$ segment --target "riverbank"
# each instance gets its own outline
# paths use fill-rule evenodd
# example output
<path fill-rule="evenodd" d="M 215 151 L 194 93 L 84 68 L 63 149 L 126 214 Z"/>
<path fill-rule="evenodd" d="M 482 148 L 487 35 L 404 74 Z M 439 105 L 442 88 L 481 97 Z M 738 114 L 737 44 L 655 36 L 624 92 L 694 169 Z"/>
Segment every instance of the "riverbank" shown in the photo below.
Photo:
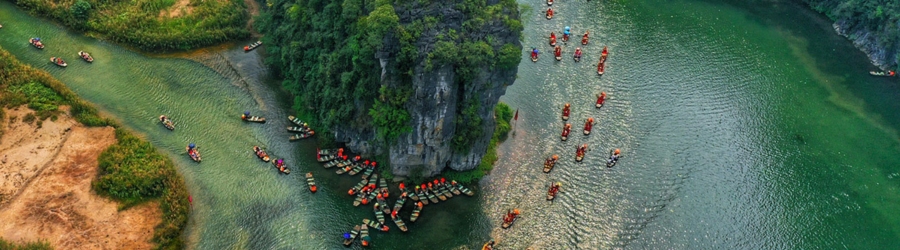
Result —
<path fill-rule="evenodd" d="M 19 62 L 4 49 L 0 47 L 0 102 L 6 109 L 0 114 L 3 132 L 0 138 L 0 176 L 4 176 L 0 185 L 0 221 L 11 222 L 0 225 L 0 238 L 15 242 L 48 241 L 51 246 L 64 249 L 86 247 L 112 249 L 117 248 L 140 249 L 153 248 L 180 248 L 184 246 L 180 236 L 186 224 L 189 207 L 185 185 L 169 159 L 159 153 L 147 142 L 132 135 L 110 120 L 99 117 L 95 108 L 80 99 L 63 84 L 46 73 Z"/>
<path fill-rule="evenodd" d="M 882 69 L 896 69 L 900 61 L 900 28 L 896 25 L 900 20 L 900 2 L 863 1 L 858 4 L 846 5 L 845 1 L 831 0 L 803 0 L 810 8 L 824 15 L 833 21 L 832 28 L 840 35 L 851 41 L 854 45 L 868 56 L 871 62 Z"/>
<path fill-rule="evenodd" d="M 250 33 L 247 29 L 249 17 L 246 4 L 243 0 L 203 1 L 179 0 L 160 1 L 150 0 L 128 1 L 73 0 L 65 1 L 15 0 L 16 5 L 27 10 L 32 14 L 49 18 L 75 30 L 86 32 L 90 36 L 108 39 L 147 51 L 172 50 L 187 50 L 211 45 L 234 39 L 249 37 Z"/>

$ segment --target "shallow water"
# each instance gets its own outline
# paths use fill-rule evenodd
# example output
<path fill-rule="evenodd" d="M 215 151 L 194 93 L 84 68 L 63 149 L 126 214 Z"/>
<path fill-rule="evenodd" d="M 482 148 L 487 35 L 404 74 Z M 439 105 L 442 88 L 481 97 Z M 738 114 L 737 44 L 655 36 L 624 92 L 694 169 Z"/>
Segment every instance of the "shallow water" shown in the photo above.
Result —
<path fill-rule="evenodd" d="M 897 125 L 900 119 L 896 79 L 868 77 L 868 60 L 845 39 L 835 36 L 828 23 L 802 7 L 776 1 L 637 1 L 556 1 L 554 20 L 544 20 L 542 1 L 521 2 L 534 10 L 523 14 L 526 25 L 524 47 L 536 46 L 545 52 L 538 63 L 531 63 L 524 52 L 518 79 L 501 100 L 520 110 L 515 134 L 500 147 L 500 160 L 477 197 L 462 197 L 425 208 L 419 222 L 409 224 L 411 233 L 372 233 L 375 249 L 475 249 L 492 237 L 501 249 L 718 248 L 728 249 L 897 248 L 900 237 L 900 170 Z M 374 218 L 369 208 L 352 208 L 352 198 L 343 193 L 359 179 L 336 175 L 313 161 L 313 141 L 287 142 L 287 98 L 263 69 L 259 50 L 247 54 L 239 49 L 248 41 L 177 55 L 142 55 L 102 41 L 74 34 L 48 21 L 29 16 L 8 2 L 0 2 L 0 44 L 24 62 L 48 71 L 78 93 L 171 155 L 186 179 L 194 201 L 194 211 L 186 235 L 189 247 L 204 249 L 338 249 L 341 233 L 365 217 Z M 580 64 L 569 59 L 576 45 L 564 45 L 564 61 L 552 61 L 546 39 L 551 30 L 561 33 L 564 26 L 572 26 L 574 43 L 586 28 L 592 35 Z M 250 153 L 253 145 L 264 145 L 273 156 L 286 158 L 294 173 L 284 177 Z M 573 131 L 568 142 L 559 141 L 561 107 L 571 102 Z M 499 229 L 501 214 L 511 208 L 521 208 L 523 217 L 510 229 Z M 611 49 L 606 74 L 601 78 L 594 73 L 600 49 L 605 45 Z M 189 161 L 182 149 L 188 142 L 198 143 L 205 159 L 200 165 Z M 238 118 L 244 110 L 269 118 L 268 124 L 243 124 Z M 550 175 L 540 172 L 543 158 L 558 153 L 562 159 Z M 602 165 L 612 148 L 622 148 L 624 158 L 610 170 Z M 552 203 L 544 201 L 548 183 L 562 181 L 562 194 Z M 315 174 L 321 191 L 309 194 L 302 174 L 310 170 Z M 573 162 L 575 146 L 586 142 L 592 148 L 583 163 Z M 155 122 L 159 114 L 167 114 L 176 122 L 177 130 L 171 133 Z M 580 129 L 588 116 L 599 121 L 590 136 L 582 136 Z M 600 90 L 610 94 L 606 105 L 598 110 L 592 106 Z M 31 36 L 40 36 L 48 47 L 40 51 L 26 44 Z M 48 63 L 51 56 L 62 56 L 71 64 L 65 70 Z M 96 60 L 92 65 L 79 60 L 75 53 L 81 49 L 92 53 Z"/>

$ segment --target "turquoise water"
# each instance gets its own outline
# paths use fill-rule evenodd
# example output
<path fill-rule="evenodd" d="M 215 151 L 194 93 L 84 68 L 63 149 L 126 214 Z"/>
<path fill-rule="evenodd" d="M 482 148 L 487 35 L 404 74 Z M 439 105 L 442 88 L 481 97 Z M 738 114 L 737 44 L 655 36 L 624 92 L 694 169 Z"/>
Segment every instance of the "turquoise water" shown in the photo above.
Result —
<path fill-rule="evenodd" d="M 373 233 L 373 249 L 476 249 L 489 239 L 497 239 L 499 249 L 599 249 L 622 248 L 653 249 L 893 249 L 900 248 L 900 153 L 897 130 L 900 90 L 895 79 L 870 77 L 866 72 L 874 69 L 863 54 L 834 32 L 822 17 L 788 1 L 621 0 L 617 1 L 556 1 L 554 20 L 543 18 L 544 1 L 520 2 L 533 10 L 522 14 L 526 25 L 523 46 L 552 51 L 545 41 L 550 33 L 571 25 L 576 40 L 585 29 L 593 34 L 580 64 L 566 58 L 558 63 L 545 53 L 537 63 L 531 63 L 524 52 L 518 79 L 501 99 L 520 111 L 515 132 L 499 149 L 500 160 L 476 197 L 461 197 L 427 208 L 408 232 Z M 6 1 L 0 4 L 0 44 L 24 62 L 48 71 L 78 93 L 170 154 L 186 179 L 196 207 L 185 235 L 189 247 L 204 249 L 339 249 L 340 233 L 373 214 L 366 208 L 354 208 L 345 192 L 358 179 L 331 174 L 313 161 L 313 141 L 287 143 L 287 98 L 266 73 L 259 50 L 247 54 L 239 49 L 246 41 L 182 55 L 142 55 L 108 43 L 68 32 L 55 24 L 29 16 Z M 272 155 L 286 158 L 295 173 L 284 177 L 256 159 L 249 150 L 252 145 L 264 145 Z M 558 140 L 563 124 L 559 117 L 563 104 L 572 103 L 572 136 L 566 143 Z M 501 214 L 512 207 L 522 209 L 522 218 L 510 229 L 500 229 Z M 195 165 L 181 152 L 189 141 L 200 145 L 205 162 Z M 603 45 L 609 46 L 610 55 L 604 77 L 596 77 L 595 66 Z M 244 124 L 237 119 L 244 109 L 271 119 L 267 124 Z M 612 148 L 622 148 L 624 158 L 613 168 L 607 170 L 602 162 Z M 559 153 L 561 160 L 551 174 L 541 173 L 542 158 Z M 562 181 L 562 194 L 552 203 L 545 201 L 547 184 Z M 155 122 L 159 113 L 171 115 L 178 128 L 170 133 Z M 310 195 L 301 174 L 312 170 L 321 190 Z M 586 142 L 591 149 L 583 163 L 573 162 L 575 147 Z M 587 116 L 599 121 L 590 137 L 579 134 Z M 48 47 L 41 52 L 26 44 L 31 36 L 42 36 Z M 74 55 L 82 49 L 92 53 L 97 61 L 88 66 Z M 610 94 L 606 105 L 598 110 L 592 106 L 600 90 Z M 49 63 L 50 56 L 63 56 L 71 65 L 63 70 Z M 563 52 L 570 56 L 577 44 L 566 45 Z"/>

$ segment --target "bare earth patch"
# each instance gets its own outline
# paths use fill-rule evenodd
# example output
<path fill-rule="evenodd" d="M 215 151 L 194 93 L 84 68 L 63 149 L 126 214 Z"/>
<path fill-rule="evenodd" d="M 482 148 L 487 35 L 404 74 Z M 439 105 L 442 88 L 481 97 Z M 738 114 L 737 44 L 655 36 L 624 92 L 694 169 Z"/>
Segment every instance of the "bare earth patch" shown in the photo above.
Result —
<path fill-rule="evenodd" d="M 117 202 L 96 195 L 91 189 L 91 181 L 97 177 L 99 154 L 116 141 L 113 127 L 86 128 L 67 115 L 62 115 L 55 121 L 45 120 L 40 128 L 34 123 L 28 124 L 21 121 L 24 116 L 32 111 L 24 107 L 7 111 L 7 117 L 17 117 L 13 122 L 8 118 L 0 122 L 4 132 L 0 141 L 0 223 L 0 237 L 15 242 L 46 240 L 56 249 L 150 249 L 154 227 L 161 222 L 161 211 L 156 203 L 148 203 L 119 212 Z"/>
<path fill-rule="evenodd" d="M 184 15 L 188 15 L 192 14 L 193 10 L 193 6 L 189 6 L 191 0 L 177 0 L 172 6 L 165 10 L 160 11 L 159 18 L 165 17 L 174 18 L 179 17 Z"/>

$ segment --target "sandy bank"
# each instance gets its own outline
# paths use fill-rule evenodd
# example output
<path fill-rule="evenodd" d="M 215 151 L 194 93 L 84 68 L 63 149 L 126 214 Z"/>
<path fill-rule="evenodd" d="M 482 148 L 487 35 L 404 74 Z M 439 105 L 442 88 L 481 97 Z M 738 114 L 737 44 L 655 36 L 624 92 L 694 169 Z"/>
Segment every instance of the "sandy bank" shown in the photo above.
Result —
<path fill-rule="evenodd" d="M 32 111 L 24 107 L 13 110 L 6 110 L 6 118 L 0 122 L 3 133 L 0 143 L 0 222 L 0 237 L 15 242 L 45 240 L 57 249 L 151 249 L 154 227 L 161 222 L 160 207 L 154 202 L 147 203 L 119 212 L 117 203 L 97 195 L 91 190 L 91 181 L 97 177 L 99 154 L 116 142 L 115 129 L 111 127 L 89 128 L 83 126 L 67 115 L 61 115 L 56 121 L 44 120 L 39 128 L 37 121 L 30 123 L 23 122 L 23 118 Z"/>

